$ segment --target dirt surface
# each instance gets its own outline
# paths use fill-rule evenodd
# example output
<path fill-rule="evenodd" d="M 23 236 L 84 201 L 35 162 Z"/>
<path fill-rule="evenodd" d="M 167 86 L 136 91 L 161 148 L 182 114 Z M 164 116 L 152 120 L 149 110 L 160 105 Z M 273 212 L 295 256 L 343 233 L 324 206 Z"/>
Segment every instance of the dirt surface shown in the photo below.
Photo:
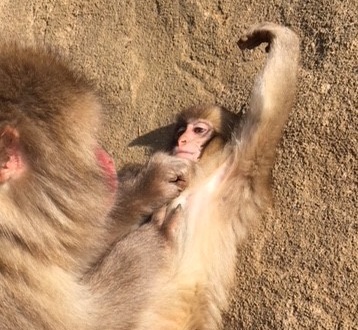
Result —
<path fill-rule="evenodd" d="M 108 1 L 104 0 L 32 0 L 1 0 L 0 5 L 1 37 L 22 40 L 28 43 L 38 42 L 54 46 L 71 58 L 74 66 L 95 80 L 103 98 L 106 121 L 102 136 L 104 143 L 116 159 L 118 166 L 126 162 L 145 160 L 151 149 L 140 145 L 149 145 L 155 148 L 162 146 L 166 139 L 155 130 L 170 123 L 175 113 L 187 106 L 203 102 L 217 102 L 237 112 L 246 106 L 254 77 L 263 63 L 264 55 L 262 51 L 244 54 L 235 46 L 239 35 L 252 24 L 264 20 L 278 22 L 292 27 L 300 35 L 302 52 L 299 88 L 296 105 L 287 125 L 274 171 L 275 209 L 266 215 L 260 225 L 240 248 L 237 270 L 237 285 L 232 291 L 231 309 L 225 316 L 225 329 L 358 329 L 358 244 L 357 201 L 357 84 L 358 62 L 357 20 L 358 0 L 288 0 L 195 1 L 137 0 Z"/>

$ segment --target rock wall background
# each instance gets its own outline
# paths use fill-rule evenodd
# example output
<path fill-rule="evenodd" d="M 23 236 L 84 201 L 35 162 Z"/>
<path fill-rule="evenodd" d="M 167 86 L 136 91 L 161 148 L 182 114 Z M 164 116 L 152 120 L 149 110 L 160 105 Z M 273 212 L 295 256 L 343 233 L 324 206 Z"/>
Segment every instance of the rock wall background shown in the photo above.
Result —
<path fill-rule="evenodd" d="M 105 125 L 102 136 L 103 142 L 115 157 L 119 166 L 125 162 L 145 160 L 150 150 L 140 144 L 157 147 L 163 145 L 163 139 L 150 132 L 170 123 L 174 114 L 185 107 L 202 102 L 218 102 L 238 113 L 247 103 L 254 77 L 263 63 L 264 55 L 262 51 L 244 54 L 235 46 L 240 34 L 253 23 L 268 20 L 291 26 L 300 36 L 302 53 L 299 88 L 296 105 L 287 125 L 278 153 L 277 163 L 274 170 L 275 210 L 268 213 L 247 242 L 240 247 L 237 271 L 237 286 L 232 292 L 231 310 L 225 315 L 225 329 L 358 329 L 358 251 L 357 194 L 357 85 L 358 61 L 357 21 L 358 1 L 338 0 L 266 0 L 204 0 L 200 1 L 130 0 L 113 1 L 101 0 L 1 0 L 0 5 L 0 38 L 22 40 L 28 43 L 38 42 L 54 46 L 71 58 L 74 66 L 96 81 L 105 105 Z"/>

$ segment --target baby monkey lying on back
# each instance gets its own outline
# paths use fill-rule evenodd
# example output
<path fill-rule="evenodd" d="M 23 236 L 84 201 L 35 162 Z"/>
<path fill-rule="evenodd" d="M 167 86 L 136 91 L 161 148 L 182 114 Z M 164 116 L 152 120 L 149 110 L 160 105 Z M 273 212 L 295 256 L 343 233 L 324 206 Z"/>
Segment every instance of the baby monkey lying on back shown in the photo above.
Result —
<path fill-rule="evenodd" d="M 270 175 L 274 161 L 276 147 L 294 100 L 299 56 L 299 42 L 297 37 L 290 29 L 271 23 L 263 23 L 252 28 L 238 42 L 240 49 L 250 49 L 267 42 L 268 57 L 264 68 L 257 78 L 253 88 L 249 109 L 240 122 L 237 116 L 218 106 L 201 106 L 191 108 L 181 113 L 178 117 L 172 152 L 175 156 L 195 161 L 195 171 L 189 185 L 178 198 L 154 215 L 154 220 L 159 222 L 170 220 L 169 227 L 173 240 L 173 248 L 176 252 L 167 279 L 153 296 L 150 306 L 141 319 L 139 329 L 183 330 L 216 329 L 221 327 L 221 311 L 227 307 L 228 288 L 233 284 L 237 244 L 242 240 L 251 224 L 257 220 L 260 214 L 270 204 Z"/>

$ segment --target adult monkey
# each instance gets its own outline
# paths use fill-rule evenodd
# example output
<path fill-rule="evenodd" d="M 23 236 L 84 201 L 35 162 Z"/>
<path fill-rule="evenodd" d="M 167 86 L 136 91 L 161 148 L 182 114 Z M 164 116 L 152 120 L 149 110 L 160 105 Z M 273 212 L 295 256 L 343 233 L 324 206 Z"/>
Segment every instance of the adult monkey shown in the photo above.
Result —
<path fill-rule="evenodd" d="M 137 178 L 117 193 L 117 179 L 112 160 L 98 144 L 96 134 L 100 121 L 100 104 L 91 85 L 82 77 L 69 69 L 67 63 L 54 54 L 44 50 L 7 44 L 0 48 L 0 329 L 5 330 L 37 330 L 46 329 L 67 330 L 124 329 L 133 328 L 136 322 L 135 311 L 142 311 L 146 306 L 156 274 L 161 271 L 166 259 L 157 257 L 166 250 L 168 233 L 155 224 L 147 223 L 133 235 L 118 243 L 118 238 L 125 235 L 134 227 L 138 226 L 146 215 L 152 213 L 165 202 L 177 196 L 182 189 L 188 169 L 187 164 L 171 156 L 157 155 L 139 172 Z M 110 216 L 114 203 L 120 212 L 115 212 L 116 219 Z M 151 260 L 149 265 L 144 255 Z"/>
<path fill-rule="evenodd" d="M 174 248 L 177 252 L 177 257 L 173 259 L 171 279 L 163 284 L 161 291 L 155 295 L 141 321 L 139 329 L 179 330 L 218 329 L 221 324 L 221 311 L 227 307 L 227 291 L 233 283 L 237 243 L 243 239 L 249 226 L 255 221 L 270 202 L 269 181 L 275 155 L 275 150 L 294 99 L 299 57 L 299 39 L 290 29 L 271 23 L 263 23 L 252 28 L 238 42 L 240 49 L 254 48 L 262 43 L 268 43 L 268 56 L 265 67 L 256 80 L 253 88 L 249 110 L 242 119 L 242 123 L 233 129 L 233 134 L 228 133 L 233 126 L 234 118 L 228 114 L 226 110 L 216 106 L 194 107 L 181 114 L 178 123 L 173 154 L 182 158 L 187 158 L 197 163 L 196 175 L 186 190 L 169 206 L 154 216 L 157 222 L 171 220 L 171 233 L 175 240 Z"/>

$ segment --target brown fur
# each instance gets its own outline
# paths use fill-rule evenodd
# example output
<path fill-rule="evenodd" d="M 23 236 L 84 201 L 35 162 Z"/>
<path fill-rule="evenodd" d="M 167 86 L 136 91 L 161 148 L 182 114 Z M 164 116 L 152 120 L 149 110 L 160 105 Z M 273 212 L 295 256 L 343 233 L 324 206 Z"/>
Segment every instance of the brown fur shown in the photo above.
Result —
<path fill-rule="evenodd" d="M 0 49 L 0 299 L 0 328 L 4 330 L 35 330 L 48 329 L 63 330 L 132 329 L 139 318 L 134 315 L 143 311 L 147 305 L 156 274 L 160 271 L 169 255 L 167 233 L 156 223 L 145 224 L 134 234 L 127 234 L 142 223 L 148 215 L 165 202 L 176 197 L 185 185 L 188 164 L 168 155 L 157 155 L 133 177 L 128 177 L 119 182 L 119 191 L 115 197 L 113 178 L 99 161 L 96 151 L 98 147 L 96 132 L 100 125 L 100 104 L 90 84 L 81 76 L 69 69 L 67 63 L 57 55 L 45 50 L 7 44 Z M 121 242 L 118 238 L 128 235 Z"/>
<path fill-rule="evenodd" d="M 234 128 L 229 120 L 230 133 L 226 132 L 222 141 L 226 141 L 225 146 L 199 162 L 196 176 L 187 189 L 167 209 L 167 219 L 171 219 L 176 239 L 177 258 L 173 259 L 172 272 L 168 280 L 153 298 L 137 329 L 166 329 L 177 330 L 219 329 L 221 324 L 221 311 L 227 307 L 227 293 L 233 282 L 237 245 L 246 235 L 247 230 L 256 222 L 260 214 L 270 202 L 270 174 L 274 160 L 275 150 L 294 99 L 299 53 L 299 44 L 297 36 L 287 28 L 270 23 L 264 23 L 254 27 L 238 42 L 242 49 L 253 48 L 264 42 L 268 42 L 270 49 L 265 67 L 257 79 L 253 89 L 250 107 L 241 124 Z M 226 116 L 226 111 L 215 106 L 194 108 L 187 110 L 179 119 L 187 120 L 195 118 L 209 119 L 217 127 L 222 125 L 218 112 Z"/>
<path fill-rule="evenodd" d="M 268 60 L 254 87 L 251 105 L 240 129 L 235 128 L 233 136 L 227 140 L 222 137 L 225 147 L 199 164 L 191 184 L 168 208 L 166 219 L 154 219 L 133 232 L 150 214 L 181 191 L 189 175 L 187 163 L 162 154 L 157 155 L 144 168 L 120 172 L 119 190 L 115 201 L 107 176 L 95 156 L 96 141 L 95 130 L 99 125 L 100 105 L 90 85 L 83 78 L 69 70 L 67 64 L 56 56 L 45 51 L 6 45 L 0 52 L 0 172 L 5 173 L 14 148 L 24 157 L 16 164 L 24 170 L 11 180 L 0 174 L 0 328 L 5 330 L 26 329 L 86 330 L 113 329 L 215 329 L 221 326 L 221 310 L 227 306 L 227 291 L 233 279 L 237 243 L 244 237 L 247 229 L 267 204 L 269 174 L 274 160 L 274 151 L 293 100 L 299 49 L 297 37 L 288 29 L 272 24 L 265 24 L 252 30 L 241 42 L 243 49 L 268 41 L 271 47 Z"/>

